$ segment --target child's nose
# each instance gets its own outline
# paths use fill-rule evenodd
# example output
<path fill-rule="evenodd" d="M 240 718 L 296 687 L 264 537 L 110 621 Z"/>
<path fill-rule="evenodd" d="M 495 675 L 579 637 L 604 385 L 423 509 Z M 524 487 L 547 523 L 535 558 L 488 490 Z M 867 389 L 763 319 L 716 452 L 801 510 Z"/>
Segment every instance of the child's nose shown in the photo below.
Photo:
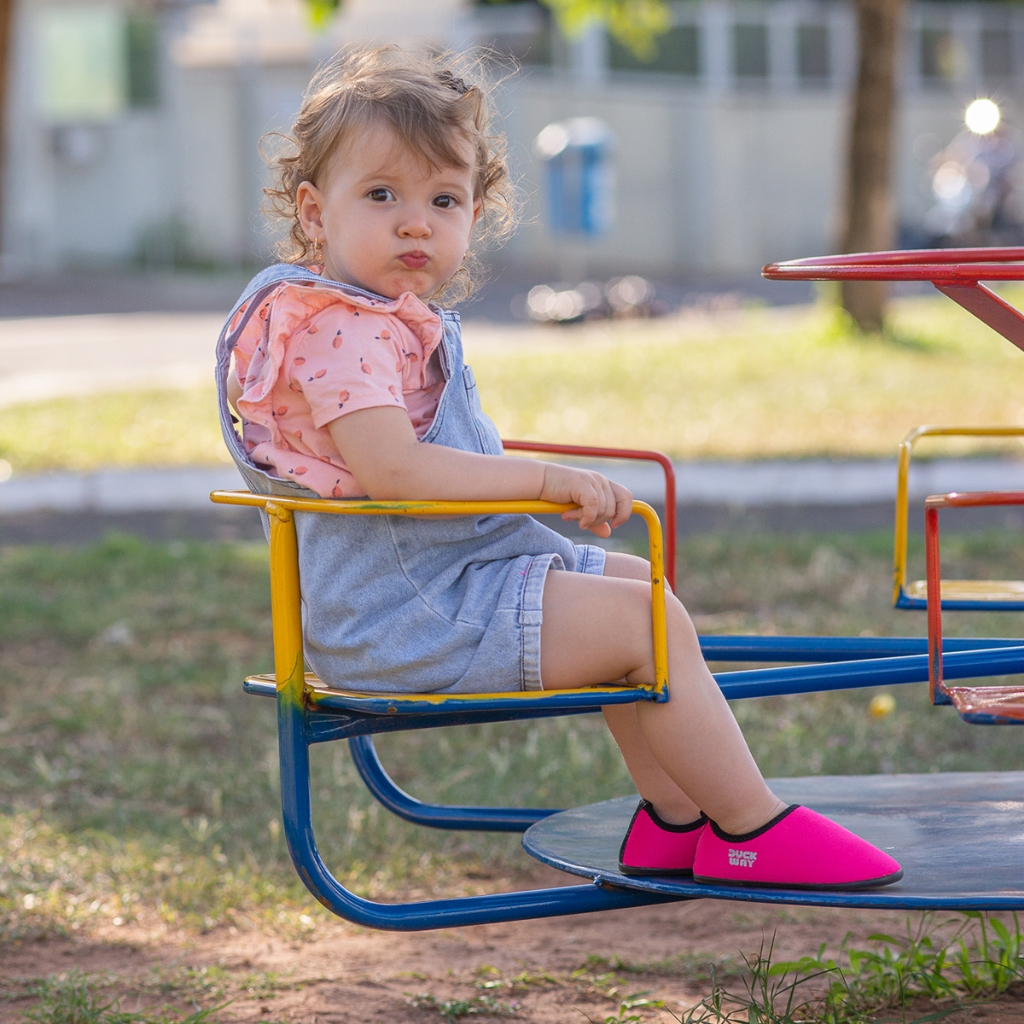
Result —
<path fill-rule="evenodd" d="M 418 238 L 425 238 L 430 236 L 431 232 L 429 221 L 425 214 L 418 211 L 408 213 L 399 226 L 399 233 L 401 237 Z"/>

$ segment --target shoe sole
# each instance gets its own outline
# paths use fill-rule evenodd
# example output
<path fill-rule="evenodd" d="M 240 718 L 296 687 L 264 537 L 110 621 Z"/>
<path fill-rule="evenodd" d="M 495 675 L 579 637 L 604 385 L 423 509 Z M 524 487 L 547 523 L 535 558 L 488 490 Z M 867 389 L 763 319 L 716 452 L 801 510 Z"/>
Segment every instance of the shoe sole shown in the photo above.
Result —
<path fill-rule="evenodd" d="M 620 873 L 629 877 L 691 877 L 693 873 L 692 869 L 670 869 L 646 868 L 627 866 L 620 863 L 619 868 Z"/>
<path fill-rule="evenodd" d="M 742 888 L 810 890 L 821 891 L 851 891 L 882 887 L 899 881 L 903 876 L 902 869 L 890 875 L 858 882 L 840 883 L 787 883 L 715 878 L 693 875 L 693 880 L 699 884 L 732 886 Z"/>

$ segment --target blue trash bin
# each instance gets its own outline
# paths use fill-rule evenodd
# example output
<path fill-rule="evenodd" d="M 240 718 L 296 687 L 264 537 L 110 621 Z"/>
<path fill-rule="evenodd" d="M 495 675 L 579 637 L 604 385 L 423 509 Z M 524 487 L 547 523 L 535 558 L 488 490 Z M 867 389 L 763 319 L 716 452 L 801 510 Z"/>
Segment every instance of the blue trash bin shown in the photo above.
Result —
<path fill-rule="evenodd" d="M 594 117 L 579 117 L 549 124 L 537 137 L 534 143 L 534 152 L 545 165 L 545 189 L 548 227 L 555 236 L 590 238 L 602 235 L 610 229 L 613 216 L 613 168 L 611 158 L 613 143 L 612 133 L 604 122 Z"/>

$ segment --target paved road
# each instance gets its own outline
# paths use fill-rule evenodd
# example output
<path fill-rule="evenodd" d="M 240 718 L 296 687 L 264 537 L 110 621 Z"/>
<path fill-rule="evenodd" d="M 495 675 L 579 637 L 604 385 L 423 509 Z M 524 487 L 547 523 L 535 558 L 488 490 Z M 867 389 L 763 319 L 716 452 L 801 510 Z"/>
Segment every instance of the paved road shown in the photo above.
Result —
<path fill-rule="evenodd" d="M 211 381 L 215 344 L 231 300 L 225 300 L 224 308 L 216 311 L 98 312 L 71 315 L 0 318 L 0 406 L 61 396 L 160 385 L 187 387 Z M 495 345 L 521 345 L 525 336 L 532 344 L 563 343 L 568 339 L 562 330 L 467 319 L 464 329 L 467 350 Z"/>
<path fill-rule="evenodd" d="M 187 387 L 212 381 L 212 352 L 223 318 L 219 313 L 156 313 L 99 314 L 7 320 L 0 321 L 0 406 L 73 394 L 85 394 L 150 386 Z"/>
<path fill-rule="evenodd" d="M 207 273 L 169 272 L 116 273 L 106 270 L 102 272 L 70 274 L 0 283 L 0 318 L 15 318 L 83 314 L 141 312 L 227 312 L 251 274 L 247 271 Z M 691 275 L 655 281 L 657 297 L 667 308 L 692 307 L 711 308 L 751 301 L 779 305 L 811 302 L 814 297 L 814 286 L 807 282 L 767 282 L 756 273 L 737 275 Z M 513 323 L 523 320 L 526 292 L 541 281 L 534 273 L 496 267 L 476 296 L 462 307 L 466 317 L 498 323 Z"/>

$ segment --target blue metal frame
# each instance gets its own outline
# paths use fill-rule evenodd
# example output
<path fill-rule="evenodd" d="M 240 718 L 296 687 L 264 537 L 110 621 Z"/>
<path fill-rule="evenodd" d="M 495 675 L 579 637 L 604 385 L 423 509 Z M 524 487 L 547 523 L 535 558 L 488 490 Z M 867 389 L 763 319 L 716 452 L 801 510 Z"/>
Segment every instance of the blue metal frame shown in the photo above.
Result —
<path fill-rule="evenodd" d="M 310 742 L 322 742 L 374 733 L 595 712 L 601 703 L 582 695 L 543 693 L 531 701 L 513 701 L 499 696 L 452 710 L 446 703 L 407 710 L 397 701 L 386 715 L 375 708 L 364 710 L 358 705 L 365 699 L 338 692 L 337 697 L 318 700 L 310 730 Z M 715 673 L 715 678 L 728 700 L 802 693 L 916 683 L 928 681 L 928 655 L 921 653 L 882 657 L 862 657 L 857 659 Z M 983 641 L 993 646 L 978 648 L 976 640 L 949 640 L 943 658 L 944 678 L 957 679 L 1024 673 L 1024 643 L 1020 640 Z M 247 680 L 245 690 L 254 695 L 275 696 L 272 683 Z M 901 648 L 922 649 L 927 641 L 914 638 L 893 638 Z M 651 699 L 645 694 L 631 695 L 615 694 L 615 703 Z M 742 648 L 742 655 L 732 655 L 737 660 L 754 660 L 752 648 Z M 782 658 L 779 648 L 771 652 L 772 659 Z M 836 657 L 845 645 L 837 644 L 833 653 Z M 835 638 L 842 641 L 861 638 Z"/>
<path fill-rule="evenodd" d="M 729 699 L 883 685 L 896 685 L 927 681 L 927 653 L 890 658 L 870 657 L 879 651 L 926 651 L 926 638 L 849 638 L 721 637 L 701 639 L 707 657 L 719 660 L 751 658 L 758 646 L 755 641 L 772 641 L 760 653 L 790 660 L 800 655 L 823 657 L 864 653 L 862 662 L 846 662 L 779 669 L 766 669 L 716 674 L 721 687 Z M 348 739 L 353 761 L 366 786 L 381 804 L 401 818 L 423 826 L 448 829 L 519 832 L 558 810 L 550 808 L 507 808 L 428 804 L 411 796 L 394 783 L 381 763 L 370 734 Z M 1024 671 L 1024 648 L 1019 640 L 960 640 L 949 641 L 946 653 L 968 656 L 947 658 L 944 663 L 952 678 L 971 678 L 979 673 L 990 675 Z M 976 715 L 964 719 L 974 724 L 1003 724 L 1008 720 Z M 978 651 L 975 645 L 991 644 L 995 647 Z M 567 713 L 587 713 L 596 709 L 586 708 Z"/>
<path fill-rule="evenodd" d="M 313 831 L 310 789 L 309 745 L 316 741 L 310 728 L 311 715 L 318 714 L 292 704 L 283 696 L 277 700 L 283 819 L 289 853 L 302 881 L 319 902 L 334 913 L 363 926 L 389 930 L 414 930 L 558 916 L 678 901 L 682 897 L 657 893 L 645 893 L 609 886 L 596 879 L 590 884 L 402 904 L 381 904 L 357 896 L 342 886 L 327 868 L 318 852 Z"/>
<path fill-rule="evenodd" d="M 1024 601 L 1005 601 L 966 599 L 942 599 L 942 607 L 944 611 L 1019 611 L 1024 610 Z M 901 590 L 900 595 L 892 606 L 898 609 L 927 611 L 927 599 L 911 597 Z"/>
<path fill-rule="evenodd" d="M 927 637 L 721 636 L 722 635 L 699 636 L 702 654 L 707 661 L 796 662 L 822 662 L 877 658 L 927 653 Z M 944 647 L 949 651 L 975 650 L 1024 645 L 1024 639 L 984 638 L 944 638 Z"/>
<path fill-rule="evenodd" d="M 416 824 L 443 829 L 512 832 L 522 832 L 541 819 L 557 812 L 555 808 L 510 808 L 477 806 L 441 805 L 426 803 L 413 797 L 397 786 L 387 773 L 378 756 L 371 736 L 360 736 L 349 739 L 350 751 L 354 764 L 368 788 L 381 804 L 399 817 Z"/>
<path fill-rule="evenodd" d="M 282 690 L 277 699 L 283 818 L 289 853 L 304 884 L 327 909 L 360 925 L 389 930 L 412 930 L 547 917 L 676 901 L 691 895 L 618 888 L 598 875 L 591 884 L 405 904 L 381 904 L 356 896 L 339 883 L 325 865 L 317 849 L 312 824 L 309 748 L 314 743 L 349 737 L 356 765 L 374 795 L 390 810 L 409 821 L 440 828 L 521 831 L 555 810 L 447 806 L 424 803 L 403 792 L 389 777 L 377 757 L 370 734 L 458 724 L 594 712 L 598 709 L 580 700 L 545 708 L 541 696 L 534 706 L 488 708 L 485 700 L 472 709 L 383 715 L 326 706 L 297 706 Z M 722 673 L 715 676 L 729 699 L 925 681 L 928 674 L 927 654 L 905 655 Z M 944 673 L 948 679 L 1024 672 L 1024 645 L 1000 641 L 996 647 L 945 652 Z M 917 638 L 900 638 L 887 646 L 871 638 L 834 638 L 822 648 L 835 656 L 916 647 Z M 718 638 L 732 642 L 709 646 L 719 657 L 752 658 L 754 649 L 745 638 Z M 789 657 L 802 646 L 784 638 L 754 638 L 773 641 L 760 656 Z M 264 693 L 264 687 L 250 684 L 249 692 Z M 844 894 L 845 901 L 857 900 L 856 894 Z M 813 644 L 802 647 L 809 654 Z"/>

